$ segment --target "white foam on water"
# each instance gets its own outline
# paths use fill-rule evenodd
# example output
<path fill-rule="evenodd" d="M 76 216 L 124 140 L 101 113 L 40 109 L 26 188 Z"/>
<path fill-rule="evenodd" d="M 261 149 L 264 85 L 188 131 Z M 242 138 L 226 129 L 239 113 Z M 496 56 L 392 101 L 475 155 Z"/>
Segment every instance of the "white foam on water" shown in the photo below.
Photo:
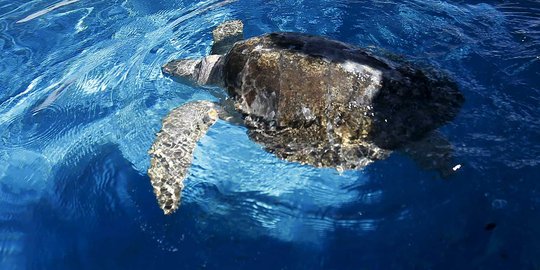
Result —
<path fill-rule="evenodd" d="M 24 23 L 44 15 L 59 8 L 78 2 L 80 0 L 65 0 L 60 2 L 59 2 L 44 9 L 37 12 L 33 13 L 22 19 L 17 21 L 17 23 Z"/>

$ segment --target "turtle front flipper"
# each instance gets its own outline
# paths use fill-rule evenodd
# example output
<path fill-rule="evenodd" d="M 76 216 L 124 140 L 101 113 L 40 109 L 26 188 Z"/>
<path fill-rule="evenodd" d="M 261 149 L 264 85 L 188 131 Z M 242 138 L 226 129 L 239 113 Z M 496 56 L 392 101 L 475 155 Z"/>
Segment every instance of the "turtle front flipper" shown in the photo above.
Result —
<path fill-rule="evenodd" d="M 181 193 L 184 187 L 183 182 L 187 176 L 188 170 L 192 163 L 194 150 L 199 139 L 203 137 L 211 126 L 215 123 L 218 118 L 218 108 L 216 104 L 208 101 L 195 101 L 183 105 L 173 110 L 164 118 L 162 128 L 149 151 L 151 158 L 151 165 L 148 172 L 152 185 L 160 207 L 166 215 L 173 213 L 178 209 L 181 197 Z"/>
<path fill-rule="evenodd" d="M 242 21 L 238 20 L 231 20 L 225 22 L 221 24 L 213 30 L 213 45 L 211 51 L 211 55 L 222 55 L 228 52 L 233 45 L 244 38 L 243 33 L 243 25 Z"/>

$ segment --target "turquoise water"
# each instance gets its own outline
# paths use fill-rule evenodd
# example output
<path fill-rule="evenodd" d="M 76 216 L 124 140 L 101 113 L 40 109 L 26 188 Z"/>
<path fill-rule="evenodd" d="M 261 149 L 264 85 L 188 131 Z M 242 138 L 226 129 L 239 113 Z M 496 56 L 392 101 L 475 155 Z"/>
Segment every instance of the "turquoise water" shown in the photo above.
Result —
<path fill-rule="evenodd" d="M 540 3 L 533 1 L 387 1 L 331 0 L 127 1 L 64 1 L 59 4 L 43 1 L 0 1 L 0 269 L 142 269 L 166 267 L 185 269 L 215 268 L 240 269 L 540 269 L 540 120 Z M 318 34 L 361 46 L 377 46 L 418 62 L 446 70 L 457 82 L 467 101 L 458 117 L 440 130 L 454 146 L 454 163 L 462 167 L 448 178 L 441 178 L 435 171 L 425 170 L 400 152 L 360 170 L 340 173 L 331 169 L 318 169 L 279 160 L 248 139 L 244 128 L 219 121 L 199 143 L 179 213 L 164 217 L 156 203 L 146 171 L 150 163 L 147 152 L 166 113 L 186 101 L 213 98 L 206 90 L 179 84 L 161 75 L 160 67 L 170 59 L 203 56 L 210 51 L 211 30 L 226 19 L 243 19 L 247 37 L 273 31 L 292 31 Z"/>

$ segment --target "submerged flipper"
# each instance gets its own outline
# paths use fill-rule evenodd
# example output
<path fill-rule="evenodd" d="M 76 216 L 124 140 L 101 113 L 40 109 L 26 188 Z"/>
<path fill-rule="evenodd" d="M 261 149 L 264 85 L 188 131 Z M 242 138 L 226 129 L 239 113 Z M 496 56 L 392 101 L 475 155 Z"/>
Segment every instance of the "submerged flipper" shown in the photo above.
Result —
<path fill-rule="evenodd" d="M 213 44 L 211 52 L 212 55 L 216 54 L 218 55 L 222 55 L 228 52 L 231 47 L 237 42 L 243 39 L 243 25 L 242 21 L 238 20 L 230 20 L 232 21 L 227 21 L 221 24 L 213 30 Z"/>
<path fill-rule="evenodd" d="M 166 215 L 172 213 L 178 209 L 181 197 L 181 192 L 184 188 L 183 181 L 187 176 L 187 172 L 192 162 L 194 150 L 199 139 L 203 137 L 211 126 L 215 123 L 218 118 L 218 108 L 216 104 L 208 101 L 195 101 L 183 105 L 173 110 L 164 118 L 162 128 L 149 151 L 151 158 L 151 165 L 148 172 L 159 205 Z"/>
<path fill-rule="evenodd" d="M 404 146 L 400 150 L 410 157 L 422 168 L 426 170 L 435 170 L 443 177 L 448 177 L 458 168 L 454 162 L 453 164 L 453 147 L 449 141 L 438 131 L 433 131 L 433 132 L 419 141 L 411 142 Z"/>

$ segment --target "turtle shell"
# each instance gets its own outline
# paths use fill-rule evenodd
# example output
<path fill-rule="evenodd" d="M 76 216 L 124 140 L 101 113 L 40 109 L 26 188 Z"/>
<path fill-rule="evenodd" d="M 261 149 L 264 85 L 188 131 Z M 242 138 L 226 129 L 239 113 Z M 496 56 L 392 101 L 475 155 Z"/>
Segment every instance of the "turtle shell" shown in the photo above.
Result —
<path fill-rule="evenodd" d="M 384 158 L 392 150 L 408 142 L 420 139 L 428 133 L 455 117 L 463 102 L 463 97 L 454 83 L 438 72 L 421 70 L 403 61 L 397 62 L 352 45 L 322 37 L 297 33 L 272 33 L 237 42 L 225 56 L 223 70 L 224 84 L 230 96 L 235 99 L 238 110 L 244 114 L 251 138 L 264 145 L 270 151 L 285 159 L 307 163 L 317 166 L 340 166 L 347 169 L 363 166 L 373 160 Z"/>

